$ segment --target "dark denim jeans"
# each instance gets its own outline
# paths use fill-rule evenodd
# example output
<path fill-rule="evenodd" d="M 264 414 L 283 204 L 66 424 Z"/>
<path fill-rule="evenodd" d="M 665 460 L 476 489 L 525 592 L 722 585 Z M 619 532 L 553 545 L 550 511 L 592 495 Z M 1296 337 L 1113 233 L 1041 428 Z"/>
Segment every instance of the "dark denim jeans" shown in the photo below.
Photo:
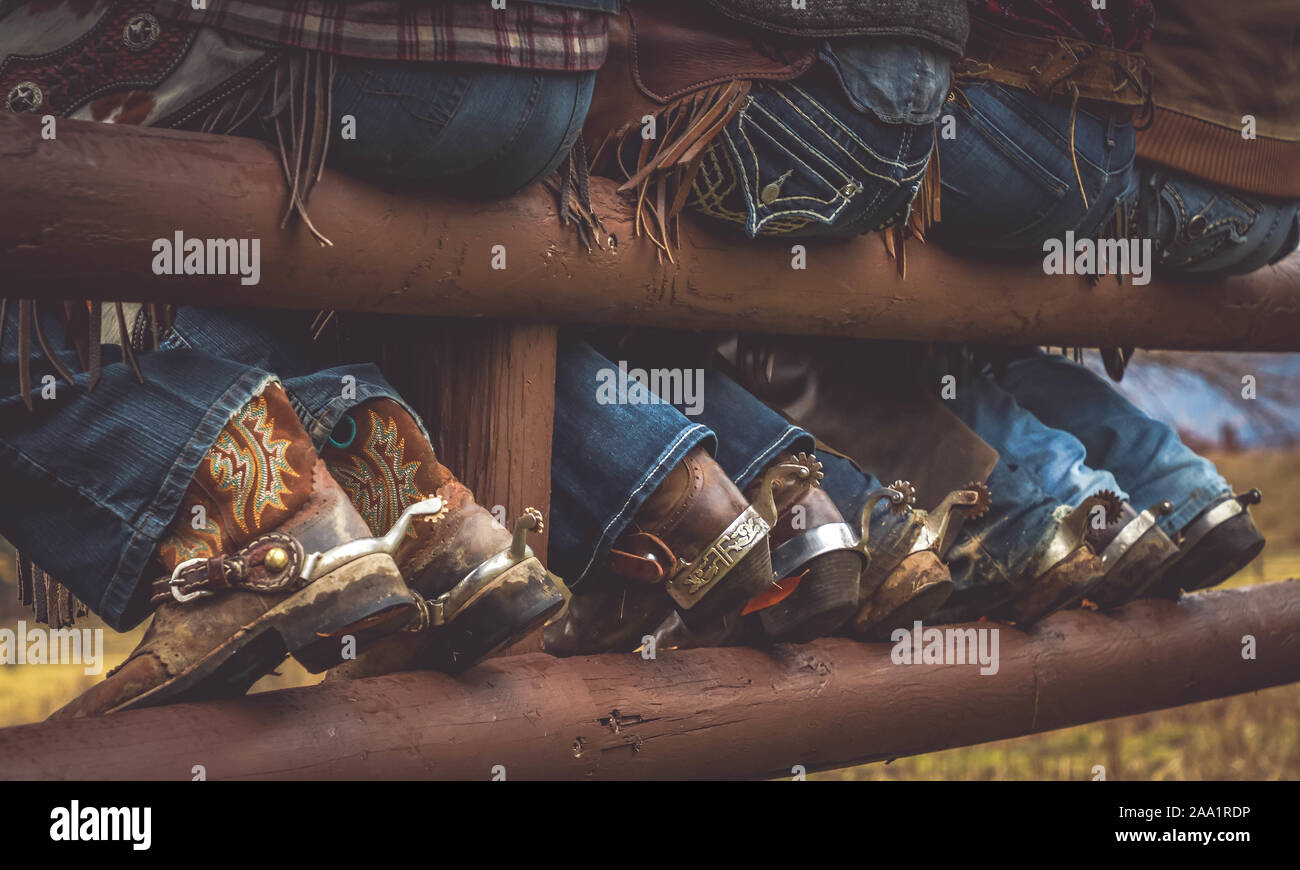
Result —
<path fill-rule="evenodd" d="M 17 390 L 17 316 L 11 313 L 4 324 L 5 341 L 0 371 L 0 455 L 0 532 L 35 562 L 56 577 L 112 627 L 125 630 L 147 616 L 148 583 L 158 572 L 153 555 L 205 453 L 232 415 L 273 380 L 281 381 L 318 450 L 349 407 L 374 397 L 400 399 L 372 364 L 329 366 L 309 340 L 303 315 L 182 308 L 159 350 L 138 356 L 146 383 L 138 383 L 115 345 L 105 345 L 102 379 L 93 391 L 87 391 L 87 375 L 77 374 L 75 387 L 57 379 L 52 398 L 41 398 L 42 378 L 54 372 L 45 358 L 33 352 L 34 412 L 27 411 Z M 51 307 L 42 320 L 55 349 L 64 347 L 64 332 Z M 55 353 L 72 372 L 78 368 L 76 353 L 64 350 Z"/>
<path fill-rule="evenodd" d="M 340 58 L 333 95 L 335 116 L 353 115 L 356 120 L 356 139 L 334 136 L 330 148 L 331 162 L 340 169 L 371 180 L 406 186 L 450 188 L 479 197 L 501 197 L 552 174 L 575 144 L 587 112 L 595 82 L 595 72 L 556 72 L 449 63 L 386 62 L 354 58 Z"/>
<path fill-rule="evenodd" d="M 1084 205 L 1070 152 L 1070 104 L 1039 100 L 1026 91 L 997 84 L 960 84 L 948 108 L 955 117 L 954 139 L 939 138 L 942 220 L 933 229 L 933 237 L 943 245 L 975 255 L 1028 254 L 1042 255 L 1045 239 L 1060 239 L 1071 229 L 1080 237 L 1098 237 L 1114 219 L 1117 210 L 1130 205 L 1137 192 L 1131 173 L 1136 147 L 1133 126 L 1081 106 L 1075 122 L 1075 149 L 1088 205 Z"/>
<path fill-rule="evenodd" d="M 812 451 L 813 437 L 781 417 L 724 375 L 712 369 L 703 369 L 698 413 L 687 417 L 685 402 L 675 406 L 666 398 L 640 388 L 629 389 L 622 398 L 598 390 L 620 366 L 577 338 L 566 334 L 561 339 L 558 355 L 554 437 L 553 444 L 550 568 L 574 586 L 607 554 L 614 541 L 626 529 L 639 508 L 690 450 L 704 445 L 736 484 L 743 489 L 782 451 Z"/>
<path fill-rule="evenodd" d="M 696 212 L 741 227 L 750 236 L 852 236 L 880 228 L 903 218 L 920 186 L 933 146 L 933 122 L 948 86 L 948 59 L 920 44 L 890 39 L 848 38 L 828 40 L 813 71 L 793 82 L 757 84 L 738 115 L 728 123 L 717 141 L 706 152 L 688 206 Z"/>
<path fill-rule="evenodd" d="M 1157 268 L 1172 273 L 1211 277 L 1248 273 L 1280 260 L 1295 250 L 1300 239 L 1300 200 L 1281 200 L 1233 191 L 1141 161 L 1134 170 L 1138 181 L 1138 203 L 1135 218 L 1136 235 L 1152 238 Z"/>

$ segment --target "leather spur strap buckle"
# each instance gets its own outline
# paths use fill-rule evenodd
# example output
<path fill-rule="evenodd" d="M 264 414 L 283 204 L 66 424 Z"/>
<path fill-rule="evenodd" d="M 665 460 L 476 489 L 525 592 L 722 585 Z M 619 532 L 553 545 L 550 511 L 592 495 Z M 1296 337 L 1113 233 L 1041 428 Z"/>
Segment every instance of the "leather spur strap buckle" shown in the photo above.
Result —
<path fill-rule="evenodd" d="M 301 544 L 291 535 L 274 531 L 256 538 L 234 555 L 189 559 L 177 565 L 170 576 L 154 582 L 151 602 L 154 606 L 171 601 L 185 603 L 233 589 L 239 589 L 268 594 L 296 591 L 354 561 L 373 554 L 394 555 L 415 519 L 439 515 L 444 508 L 442 499 L 435 497 L 411 504 L 385 536 L 356 539 L 322 552 L 305 553 Z"/>

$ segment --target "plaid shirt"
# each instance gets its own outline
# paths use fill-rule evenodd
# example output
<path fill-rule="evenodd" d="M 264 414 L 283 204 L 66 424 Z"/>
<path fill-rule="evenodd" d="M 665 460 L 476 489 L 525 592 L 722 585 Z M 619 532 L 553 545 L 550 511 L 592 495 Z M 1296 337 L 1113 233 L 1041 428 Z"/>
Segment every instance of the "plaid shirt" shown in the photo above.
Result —
<path fill-rule="evenodd" d="M 1107 9 L 1094 9 L 1090 0 L 968 0 L 971 16 L 1010 30 L 1036 36 L 1062 36 L 1129 51 L 1140 51 L 1151 36 L 1155 14 L 1151 0 L 1110 0 Z"/>
<path fill-rule="evenodd" d="M 548 6 L 512 0 L 503 11 L 493 10 L 487 0 L 450 0 L 432 3 L 427 0 L 207 0 L 206 9 L 194 10 L 192 0 L 156 0 L 156 13 L 169 19 L 211 27 L 298 48 L 383 60 L 460 62 L 535 69 L 578 71 L 598 69 L 604 62 L 608 45 L 608 16 L 601 12 Z"/>

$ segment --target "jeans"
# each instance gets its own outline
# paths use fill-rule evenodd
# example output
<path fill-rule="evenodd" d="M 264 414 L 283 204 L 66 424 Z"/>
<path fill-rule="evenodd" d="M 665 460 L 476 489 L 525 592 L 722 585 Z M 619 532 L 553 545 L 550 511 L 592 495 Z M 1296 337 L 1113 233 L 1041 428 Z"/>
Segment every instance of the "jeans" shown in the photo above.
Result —
<path fill-rule="evenodd" d="M 558 349 L 552 472 L 551 535 L 549 541 L 549 567 L 572 585 L 578 584 L 608 553 L 613 543 L 629 525 L 639 508 L 690 450 L 702 445 L 713 455 L 729 478 L 742 490 L 782 451 L 812 451 L 813 437 L 781 417 L 720 372 L 703 369 L 700 413 L 686 416 L 686 402 L 674 403 L 633 384 L 623 395 L 597 389 L 620 368 L 583 341 L 564 334 Z"/>
<path fill-rule="evenodd" d="M 1183 444 L 1174 428 L 1143 413 L 1096 373 L 1060 355 L 1038 352 L 1009 364 L 1001 385 L 1025 409 L 1048 426 L 1069 433 L 1085 447 L 1087 465 L 1108 470 L 1139 512 L 1167 498 L 1175 510 L 1158 521 L 1163 530 L 1173 536 L 1213 502 L 1232 491 L 1212 463 Z"/>
<path fill-rule="evenodd" d="M 598 398 L 597 385 L 619 366 L 576 338 L 564 337 L 559 347 L 552 473 L 552 528 L 549 551 L 551 568 L 573 586 L 607 555 L 612 543 L 627 528 L 638 509 L 689 451 L 698 445 L 708 449 L 731 481 L 744 491 L 781 452 L 816 451 L 815 439 L 805 430 L 794 425 L 715 368 L 702 368 L 701 405 L 688 408 L 686 402 L 649 404 L 652 393 L 627 391 L 628 397 L 639 396 L 639 403 L 610 404 Z M 882 486 L 876 477 L 838 455 L 818 452 L 825 476 L 822 485 L 850 524 L 856 527 L 867 493 Z M 872 541 L 885 541 L 899 520 L 882 504 L 872 513 Z"/>
<path fill-rule="evenodd" d="M 741 227 L 750 236 L 854 236 L 887 226 L 905 216 L 924 175 L 933 145 L 933 122 L 948 86 L 948 62 L 942 55 L 913 43 L 871 38 L 828 39 L 813 70 L 795 81 L 756 84 L 745 104 L 704 155 L 688 207 L 700 214 Z"/>
<path fill-rule="evenodd" d="M 1008 596 L 1033 577 L 1028 576 L 1038 548 L 1054 534 L 1063 515 L 1100 490 L 1111 490 L 1123 499 L 1126 495 L 1110 471 L 1088 466 L 1086 447 L 1072 434 L 1049 426 L 1019 404 L 1017 398 L 990 376 L 980 374 L 959 385 L 948 407 L 999 454 L 998 462 L 987 481 L 992 503 L 986 515 L 966 522 L 946 556 L 956 589 L 948 608 L 985 610 Z"/>
<path fill-rule="evenodd" d="M 0 461 L 0 532 L 36 563 L 60 580 L 114 629 L 127 630 L 148 615 L 149 583 L 161 573 L 153 555 L 203 458 L 230 417 L 273 380 L 280 380 L 318 450 L 346 410 L 373 397 L 399 398 L 373 364 L 331 366 L 317 358 L 301 315 L 229 312 L 187 307 L 179 309 L 174 328 L 163 335 L 160 349 L 138 355 L 145 382 L 139 384 L 115 345 L 105 345 L 101 382 L 89 392 L 85 373 L 75 375 L 75 386 L 53 380 L 53 396 L 42 398 L 42 376 L 54 374 L 51 365 L 36 351 L 32 355 L 34 413 L 27 410 L 13 386 L 17 384 L 17 315 L 13 312 L 6 318 L 4 347 L 0 365 Z M 63 348 L 66 338 L 51 305 L 42 320 L 53 347 Z M 57 350 L 56 357 L 75 373 L 79 364 L 74 350 Z"/>
<path fill-rule="evenodd" d="M 1300 239 L 1300 200 L 1281 200 L 1232 191 L 1151 164 L 1139 163 L 1134 172 L 1139 190 L 1136 217 L 1136 233 L 1152 239 L 1158 268 L 1169 272 L 1210 277 L 1247 273 L 1279 261 L 1295 250 Z"/>
<path fill-rule="evenodd" d="M 355 58 L 340 58 L 333 94 L 335 116 L 352 115 L 356 120 L 356 138 L 334 137 L 330 147 L 331 162 L 338 168 L 376 182 L 454 190 L 480 197 L 505 196 L 552 174 L 574 146 L 589 107 L 595 80 L 595 72 L 554 72 L 448 63 L 386 62 Z"/>
<path fill-rule="evenodd" d="M 939 243 L 972 254 L 1042 254 L 1045 239 L 1061 239 L 1071 229 L 1079 236 L 1094 238 L 1106 230 L 1118 210 L 1129 206 L 1137 192 L 1131 170 L 1137 145 L 1132 125 L 1083 107 L 1076 114 L 1074 136 L 1079 172 L 1088 201 L 1085 208 L 1070 153 L 1070 105 L 1036 99 L 1026 91 L 997 84 L 961 84 L 949 106 L 955 121 L 954 138 L 939 137 L 942 220 L 932 230 Z"/>
<path fill-rule="evenodd" d="M 1141 511 L 1166 498 L 1174 504 L 1174 512 L 1158 520 L 1165 533 L 1173 535 L 1211 503 L 1231 490 L 1212 464 L 1184 446 L 1172 428 L 1143 414 L 1096 374 L 1060 356 L 1039 352 L 1011 363 L 1001 382 L 982 374 L 959 385 L 951 409 L 1001 456 L 987 482 L 993 502 L 987 515 L 967 522 L 946 556 L 957 590 L 948 608 L 974 613 L 1010 596 L 1016 587 L 1032 578 L 1025 576 L 1040 545 L 1056 531 L 1058 520 L 1088 497 L 1106 488 Z"/>

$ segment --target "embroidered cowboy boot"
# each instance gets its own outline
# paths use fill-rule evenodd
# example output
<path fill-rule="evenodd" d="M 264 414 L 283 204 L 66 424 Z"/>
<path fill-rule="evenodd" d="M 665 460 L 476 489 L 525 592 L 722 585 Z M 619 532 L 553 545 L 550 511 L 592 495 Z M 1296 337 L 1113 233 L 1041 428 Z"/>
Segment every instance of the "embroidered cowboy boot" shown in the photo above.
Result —
<path fill-rule="evenodd" d="M 55 713 L 52 718 L 71 718 L 160 703 L 239 695 L 290 654 L 317 673 L 341 662 L 350 641 L 360 646 L 405 624 L 415 612 L 416 602 L 407 589 L 387 548 L 368 537 L 369 530 L 320 460 L 279 384 L 272 384 L 232 416 L 206 454 L 156 555 L 169 574 L 153 584 L 154 618 L 138 647 L 107 678 Z"/>
<path fill-rule="evenodd" d="M 858 609 L 860 577 L 868 561 L 860 532 L 850 528 L 830 497 L 819 485 L 823 474 L 820 463 L 810 454 L 783 453 L 771 465 L 794 464 L 807 465 L 813 473 L 807 480 L 779 478 L 772 492 L 779 518 L 770 533 L 774 584 L 746 605 L 742 615 L 754 614 L 764 636 L 776 642 L 804 642 L 833 632 Z M 762 483 L 762 475 L 745 490 L 746 498 L 757 501 Z"/>
<path fill-rule="evenodd" d="M 432 496 L 441 500 L 441 512 L 418 519 L 396 553 L 396 560 L 412 591 L 422 599 L 418 632 L 384 639 L 366 654 L 338 671 L 339 677 L 355 677 L 406 669 L 431 668 L 455 674 L 537 629 L 561 609 L 568 593 L 562 581 L 547 571 L 525 543 L 528 531 L 542 531 L 542 516 L 530 507 L 510 532 L 475 500 L 472 492 L 436 459 L 435 451 L 414 417 L 397 402 L 383 397 L 363 402 L 340 421 L 321 455 L 374 534 L 385 534 L 410 506 Z"/>
<path fill-rule="evenodd" d="M 644 503 L 612 549 L 607 563 L 577 591 L 562 617 L 546 627 L 545 649 L 558 656 L 635 649 L 675 611 L 688 632 L 708 637 L 730 634 L 750 600 L 774 585 L 767 534 L 778 518 L 772 491 L 781 478 L 791 476 L 807 479 L 814 473 L 808 466 L 785 462 L 768 469 L 752 506 L 703 447 L 690 451 Z"/>
<path fill-rule="evenodd" d="M 1162 576 L 1143 592 L 1147 596 L 1177 598 L 1180 592 L 1215 587 L 1249 564 L 1263 549 L 1266 541 L 1251 517 L 1249 507 L 1262 501 L 1259 490 L 1253 489 L 1240 495 L 1226 495 L 1211 504 L 1180 530 L 1176 538 L 1179 551 Z"/>

